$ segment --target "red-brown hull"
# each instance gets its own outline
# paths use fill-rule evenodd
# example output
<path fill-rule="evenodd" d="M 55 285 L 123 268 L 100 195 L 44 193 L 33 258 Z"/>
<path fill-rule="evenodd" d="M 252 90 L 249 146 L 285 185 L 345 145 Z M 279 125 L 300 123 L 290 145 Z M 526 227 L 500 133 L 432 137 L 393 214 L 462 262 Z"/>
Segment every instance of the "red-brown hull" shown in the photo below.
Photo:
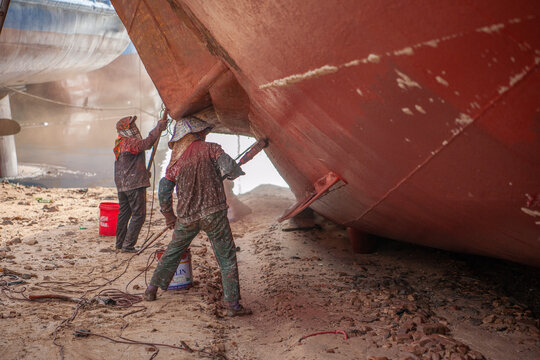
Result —
<path fill-rule="evenodd" d="M 348 1 L 300 2 L 274 1 L 263 4 L 247 0 L 229 1 L 146 1 L 112 0 L 165 103 L 176 118 L 212 103 L 221 123 L 239 133 L 249 128 L 254 135 L 271 139 L 266 152 L 300 201 L 314 191 L 316 181 L 332 171 L 344 180 L 309 205 L 317 212 L 339 223 L 376 235 L 450 250 L 499 257 L 531 265 L 540 266 L 540 129 L 540 35 L 540 3 L 530 0 L 510 2 L 485 0 L 456 5 L 455 1 Z M 177 106 L 219 60 L 231 70 L 210 87 L 209 94 L 187 111 Z"/>

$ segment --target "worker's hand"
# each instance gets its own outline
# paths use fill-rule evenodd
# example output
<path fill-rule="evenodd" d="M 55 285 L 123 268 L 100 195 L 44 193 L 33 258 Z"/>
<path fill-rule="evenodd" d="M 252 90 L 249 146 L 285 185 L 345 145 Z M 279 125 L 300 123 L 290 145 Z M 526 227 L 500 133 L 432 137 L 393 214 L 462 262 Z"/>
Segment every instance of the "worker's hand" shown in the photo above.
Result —
<path fill-rule="evenodd" d="M 174 229 L 177 217 L 176 219 L 174 212 L 170 211 L 172 212 L 163 213 L 163 214 L 165 218 L 167 227 L 170 229 Z"/>
<path fill-rule="evenodd" d="M 162 131 L 166 129 L 167 128 L 167 124 L 168 122 L 167 118 L 163 119 L 158 121 L 159 130 Z"/>

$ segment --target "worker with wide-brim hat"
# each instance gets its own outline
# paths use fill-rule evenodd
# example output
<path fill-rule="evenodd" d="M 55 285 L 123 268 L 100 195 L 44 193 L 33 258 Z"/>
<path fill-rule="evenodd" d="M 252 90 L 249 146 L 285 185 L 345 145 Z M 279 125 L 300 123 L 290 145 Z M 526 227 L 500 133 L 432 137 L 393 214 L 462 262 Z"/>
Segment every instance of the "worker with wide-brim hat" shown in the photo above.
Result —
<path fill-rule="evenodd" d="M 116 249 L 123 252 L 136 252 L 135 246 L 141 229 L 144 223 L 146 214 L 146 188 L 150 186 L 150 173 L 146 170 L 145 157 L 145 150 L 150 149 L 167 125 L 167 118 L 160 120 L 156 126 L 144 140 L 136 124 L 137 116 L 127 116 L 119 120 L 116 124 L 116 129 L 118 134 L 113 151 L 115 155 L 114 171 L 119 203 L 119 209 L 116 233 Z"/>
<path fill-rule="evenodd" d="M 177 120 L 169 146 L 172 150 L 171 159 L 164 178 L 159 181 L 159 199 L 161 212 L 165 216 L 167 225 L 174 230 L 173 237 L 156 268 L 144 295 L 145 300 L 152 301 L 156 299 L 157 289 L 167 290 L 180 261 L 191 242 L 201 230 L 205 231 L 211 243 L 221 271 L 224 297 L 228 307 L 227 315 L 232 316 L 248 315 L 252 312 L 239 304 L 240 296 L 239 280 L 235 246 L 227 215 L 227 202 L 221 177 L 232 179 L 244 174 L 239 165 L 217 144 L 204 141 L 211 129 L 211 125 L 196 117 L 187 117 Z M 175 188 L 178 199 L 176 213 L 174 213 L 172 195 Z"/>

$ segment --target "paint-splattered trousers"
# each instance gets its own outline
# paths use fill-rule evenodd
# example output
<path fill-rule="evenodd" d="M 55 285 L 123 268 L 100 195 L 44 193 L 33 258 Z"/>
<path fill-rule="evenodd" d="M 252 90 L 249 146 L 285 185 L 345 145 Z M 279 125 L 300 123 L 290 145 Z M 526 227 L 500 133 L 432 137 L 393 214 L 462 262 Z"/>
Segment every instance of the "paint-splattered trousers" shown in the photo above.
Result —
<path fill-rule="evenodd" d="M 116 249 L 130 249 L 134 248 L 140 232 L 145 220 L 146 212 L 146 188 L 142 187 L 137 189 L 122 192 L 118 192 L 119 206 L 119 211 L 117 223 L 116 240 Z"/>
<path fill-rule="evenodd" d="M 238 301 L 240 298 L 239 279 L 235 245 L 227 216 L 227 210 L 223 210 L 212 214 L 186 225 L 181 224 L 177 221 L 172 238 L 172 239 L 162 257 L 151 279 L 150 284 L 159 287 L 165 291 L 172 279 L 184 253 L 189 246 L 191 242 L 201 230 L 205 231 L 209 238 L 221 271 L 223 289 L 225 301 L 229 302 Z"/>

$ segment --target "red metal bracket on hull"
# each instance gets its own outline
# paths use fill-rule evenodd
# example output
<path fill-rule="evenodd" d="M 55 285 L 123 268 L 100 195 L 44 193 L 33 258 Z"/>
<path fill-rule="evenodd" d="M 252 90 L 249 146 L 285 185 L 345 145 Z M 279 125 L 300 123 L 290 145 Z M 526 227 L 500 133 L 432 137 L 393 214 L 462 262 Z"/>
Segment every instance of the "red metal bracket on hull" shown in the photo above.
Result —
<path fill-rule="evenodd" d="M 314 187 L 314 192 L 310 193 L 304 200 L 299 201 L 286 211 L 278 220 L 278 223 L 291 218 L 297 215 L 305 209 L 310 205 L 316 200 L 322 196 L 334 185 L 341 180 L 346 184 L 348 183 L 342 178 L 338 175 L 332 171 L 331 171 L 315 182 Z"/>

